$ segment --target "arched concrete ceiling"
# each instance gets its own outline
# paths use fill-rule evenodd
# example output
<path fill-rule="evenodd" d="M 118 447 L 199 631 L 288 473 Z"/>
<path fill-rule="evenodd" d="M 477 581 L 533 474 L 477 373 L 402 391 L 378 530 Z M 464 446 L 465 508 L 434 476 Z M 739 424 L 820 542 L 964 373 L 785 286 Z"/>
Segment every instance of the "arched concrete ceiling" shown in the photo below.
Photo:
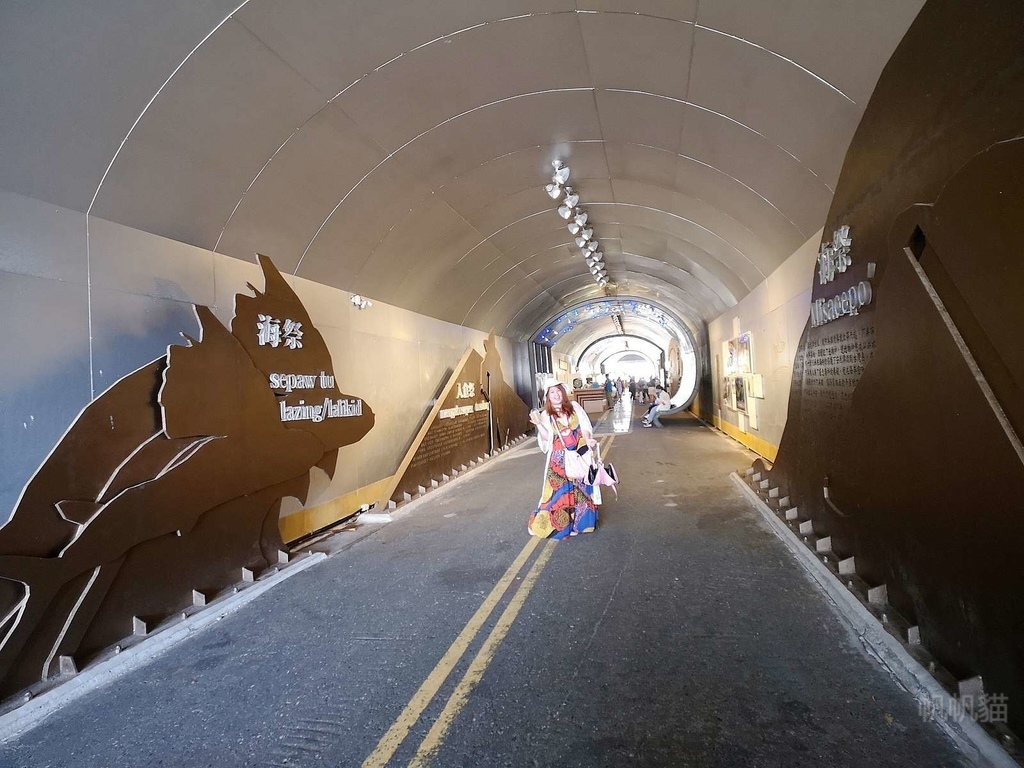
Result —
<path fill-rule="evenodd" d="M 553 159 L 564 160 L 588 209 L 618 295 L 659 298 L 694 328 L 736 303 L 821 226 L 848 143 L 883 67 L 924 0 L 437 0 L 426 4 L 388 0 L 178 0 L 13 0 L 0 5 L 0 48 L 3 52 L 0 187 L 235 257 L 266 253 L 285 271 L 450 321 L 525 339 L 560 308 L 604 294 L 591 279 L 543 188 Z"/>

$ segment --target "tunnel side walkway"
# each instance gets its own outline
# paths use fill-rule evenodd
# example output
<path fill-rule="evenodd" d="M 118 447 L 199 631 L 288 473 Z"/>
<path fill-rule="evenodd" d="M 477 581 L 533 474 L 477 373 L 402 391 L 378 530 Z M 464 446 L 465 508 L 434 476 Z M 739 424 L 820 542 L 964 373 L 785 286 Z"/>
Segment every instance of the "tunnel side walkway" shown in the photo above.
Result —
<path fill-rule="evenodd" d="M 963 766 L 964 759 L 850 635 L 791 555 L 729 481 L 727 473 L 748 465 L 754 455 L 692 418 L 667 420 L 665 429 L 640 429 L 627 401 L 599 430 L 622 480 L 618 500 L 607 494 L 597 532 L 557 543 L 528 538 L 525 521 L 539 494 L 543 457 L 531 442 L 423 499 L 368 535 L 342 534 L 327 543 L 333 554 L 134 672 L 71 704 L 0 750 L 0 766 L 117 766 L 576 766 Z"/>

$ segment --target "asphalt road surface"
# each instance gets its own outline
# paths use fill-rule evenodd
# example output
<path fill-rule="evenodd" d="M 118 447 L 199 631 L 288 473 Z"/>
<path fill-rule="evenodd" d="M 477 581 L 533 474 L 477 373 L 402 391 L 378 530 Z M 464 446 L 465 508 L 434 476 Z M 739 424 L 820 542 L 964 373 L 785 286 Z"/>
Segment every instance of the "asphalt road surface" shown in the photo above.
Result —
<path fill-rule="evenodd" d="M 727 478 L 754 458 L 742 447 L 691 418 L 603 436 L 622 480 L 618 499 L 606 495 L 597 532 L 555 543 L 527 537 L 527 513 L 538 502 L 543 456 L 532 445 L 517 448 L 401 512 L 394 523 L 340 534 L 325 545 L 331 556 L 156 658 L 152 663 L 66 706 L 21 737 L 0 747 L 0 766 L 960 766 L 968 764 L 933 724 L 924 721 L 914 700 L 886 676 L 849 635 L 822 595 Z M 630 429 L 630 412 L 619 412 L 618 430 Z"/>

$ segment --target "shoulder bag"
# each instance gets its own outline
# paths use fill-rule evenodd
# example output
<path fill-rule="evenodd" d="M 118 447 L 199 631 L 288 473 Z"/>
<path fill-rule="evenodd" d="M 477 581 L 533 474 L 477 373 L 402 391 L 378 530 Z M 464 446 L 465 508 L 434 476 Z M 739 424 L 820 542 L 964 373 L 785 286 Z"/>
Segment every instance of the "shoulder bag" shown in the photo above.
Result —
<path fill-rule="evenodd" d="M 586 480 L 593 465 L 590 457 L 579 453 L 578 450 L 571 450 L 567 448 L 555 421 L 552 418 L 552 426 L 558 439 L 562 444 L 564 451 L 564 464 L 566 475 L 569 479 L 578 480 Z"/>

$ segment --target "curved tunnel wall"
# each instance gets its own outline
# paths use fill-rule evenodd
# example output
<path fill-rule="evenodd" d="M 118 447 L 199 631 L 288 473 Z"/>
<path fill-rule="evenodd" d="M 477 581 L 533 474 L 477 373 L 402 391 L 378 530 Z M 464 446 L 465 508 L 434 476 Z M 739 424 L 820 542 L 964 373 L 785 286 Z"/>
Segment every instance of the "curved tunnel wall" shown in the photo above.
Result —
<path fill-rule="evenodd" d="M 785 3 L 635 4 L 603 1 L 592 11 L 513 0 L 496 12 L 483 3 L 406 4 L 397 24 L 392 3 L 297 4 L 284 13 L 276 2 L 128 3 L 116 19 L 103 1 L 25 3 L 0 22 L 0 46 L 8 53 L 0 145 L 0 304 L 7 328 L 0 336 L 0 376 L 0 498 L 7 506 L 84 404 L 194 326 L 190 303 L 209 304 L 226 320 L 233 294 L 256 275 L 251 252 L 264 250 L 301 275 L 293 281 L 333 349 L 340 386 L 374 401 L 379 427 L 346 456 L 334 481 L 314 487 L 311 500 L 355 507 L 394 463 L 448 367 L 495 322 L 509 377 L 529 381 L 522 341 L 542 318 L 597 295 L 540 188 L 552 158 L 568 158 L 609 251 L 611 271 L 625 295 L 671 303 L 695 331 L 701 361 L 717 352 L 701 327 L 774 273 L 820 223 L 839 175 L 840 161 L 884 62 L 923 3 L 919 0 L 815 0 L 783 25 L 773 16 Z M 869 468 L 870 435 L 899 433 L 900 461 L 923 443 L 966 448 L 980 443 L 961 420 L 980 412 L 974 390 L 960 389 L 951 429 L 935 437 L 913 429 L 949 411 L 926 385 L 904 392 L 916 369 L 871 380 L 881 397 L 825 374 L 842 403 L 823 409 L 809 383 L 808 354 L 800 355 L 777 472 L 842 547 L 857 551 L 868 578 L 885 584 L 948 664 L 979 671 L 1020 701 L 1021 661 L 1007 639 L 1019 635 L 1019 614 L 1000 617 L 998 602 L 1021 585 L 1001 564 L 1019 548 L 1019 531 L 998 472 L 1016 482 L 1018 468 L 1001 454 L 965 473 L 950 496 L 942 453 L 910 462 L 911 496 L 864 490 L 901 463 Z M 932 2 L 895 60 L 909 80 L 887 73 L 892 119 L 880 117 L 877 97 L 857 137 L 826 232 L 849 211 L 857 249 L 884 249 L 885 218 L 916 202 L 938 200 L 943 182 L 975 153 L 1020 131 L 1019 21 L 1010 2 L 986 2 L 960 13 L 947 1 Z M 819 499 L 823 469 L 860 514 L 851 524 L 831 518 Z M 919 587 L 953 559 L 960 574 L 983 562 L 1000 587 L 990 592 L 977 576 L 942 581 L 942 596 Z M 992 511 L 979 523 L 945 511 L 936 527 L 931 509 L 979 509 L 975 470 Z M 877 318 L 900 275 L 879 255 Z M 495 58 L 532 51 L 508 77 L 494 78 Z M 833 440 L 836 420 L 865 450 L 853 457 Z M 713 409 L 711 364 L 704 364 L 699 411 Z M 359 314 L 347 302 L 350 289 L 369 294 L 378 303 Z M 946 382 L 955 372 L 940 354 L 925 380 Z M 1003 394 L 1017 364 L 1007 358 L 994 389 Z M 967 530 L 970 552 L 958 550 L 952 533 Z M 835 33 L 855 56 L 836 56 Z M 801 348 L 827 337 L 811 331 Z"/>
<path fill-rule="evenodd" d="M 709 372 L 707 386 L 710 396 L 699 413 L 704 419 L 769 460 L 775 460 L 786 424 L 794 360 L 808 318 L 812 286 L 809 276 L 813 270 L 821 236 L 816 233 L 760 285 L 728 312 L 708 325 Z M 729 365 L 729 343 L 745 334 L 748 338 L 749 359 L 745 368 Z M 746 393 L 746 404 L 738 404 L 733 393 L 736 377 L 748 379 L 753 376 L 760 377 L 762 390 Z"/>
<path fill-rule="evenodd" d="M 949 0 L 930 1 L 886 67 L 847 155 L 825 231 L 827 242 L 838 228 L 849 225 L 851 265 L 832 280 L 814 273 L 812 301 L 826 301 L 867 280 L 874 297 L 857 315 L 833 317 L 828 307 L 805 330 L 795 362 L 788 420 L 771 478 L 812 521 L 816 534 L 829 536 L 838 557 L 854 557 L 858 574 L 871 586 L 886 585 L 890 605 L 919 630 L 923 644 L 956 680 L 981 675 L 987 693 L 1007 697 L 1010 726 L 1024 732 L 1024 646 L 1021 642 L 1024 577 L 1018 564 L 1024 541 L 1020 509 L 1024 491 L 1024 457 L 1020 393 L 1024 380 L 1020 340 L 1024 268 L 1018 236 L 1024 200 L 1024 71 L 1024 16 L 1017 1 L 995 1 L 971 6 Z"/>

